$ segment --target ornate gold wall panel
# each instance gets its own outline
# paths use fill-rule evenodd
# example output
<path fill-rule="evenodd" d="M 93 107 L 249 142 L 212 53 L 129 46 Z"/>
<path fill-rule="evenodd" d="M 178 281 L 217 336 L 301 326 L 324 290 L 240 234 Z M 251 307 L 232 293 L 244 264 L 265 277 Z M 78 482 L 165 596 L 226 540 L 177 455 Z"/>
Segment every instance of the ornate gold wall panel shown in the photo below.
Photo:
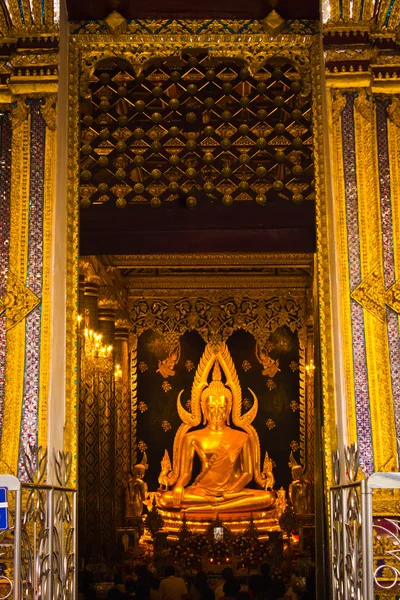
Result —
<path fill-rule="evenodd" d="M 53 224 L 55 168 L 55 97 L 38 94 L 33 96 L 18 96 L 12 108 L 10 231 L 9 246 L 10 271 L 6 269 L 7 285 L 6 295 L 0 301 L 0 310 L 5 311 L 7 325 L 5 395 L 2 423 L 1 459 L 14 473 L 19 462 L 19 473 L 22 477 L 25 469 L 19 459 L 22 448 L 26 449 L 28 444 L 47 445 L 47 438 L 51 327 L 50 321 L 52 228 Z"/>
<path fill-rule="evenodd" d="M 368 91 L 360 90 L 354 103 L 355 141 L 359 206 L 361 270 L 363 280 L 373 272 L 383 273 L 382 248 L 376 243 L 379 238 L 382 225 L 380 217 L 379 196 L 378 164 L 374 107 L 371 96 Z M 368 368 L 368 382 L 370 390 L 370 398 L 375 471 L 389 470 L 396 465 L 396 451 L 393 406 L 391 388 L 387 383 L 390 379 L 390 362 L 386 326 L 383 318 L 379 318 L 371 308 L 364 311 L 366 350 L 366 357 Z M 389 431 L 393 436 L 389 444 L 386 437 Z"/>
<path fill-rule="evenodd" d="M 29 173 L 30 155 L 28 151 L 30 138 L 30 119 L 27 107 L 18 102 L 14 109 L 12 123 L 13 129 L 11 155 L 12 164 L 11 168 L 10 241 L 10 263 L 16 271 L 15 276 L 22 282 L 26 274 L 27 251 L 27 225 L 29 205 Z M 5 464 L 15 471 L 18 463 L 19 439 L 19 425 L 21 421 L 21 401 L 23 394 L 24 360 L 25 354 L 25 323 L 23 319 L 16 327 L 7 333 L 6 376 L 4 410 L 5 416 L 3 425 L 1 449 L 1 457 Z"/>
<path fill-rule="evenodd" d="M 382 60 L 381 72 L 386 70 L 387 92 L 396 91 L 395 74 L 400 62 L 396 56 L 378 58 L 379 50 L 365 47 L 357 54 L 349 45 L 340 53 L 328 49 L 330 100 L 330 129 L 335 197 L 337 239 L 340 280 L 343 293 L 341 304 L 344 360 L 347 395 L 347 411 L 350 441 L 358 440 L 362 469 L 368 474 L 375 470 L 391 470 L 396 468 L 397 460 L 396 436 L 399 386 L 396 373 L 399 351 L 390 303 L 395 294 L 397 270 L 394 274 L 398 251 L 394 240 L 398 230 L 397 187 L 398 160 L 396 142 L 393 132 L 394 125 L 390 118 L 392 104 L 388 97 L 376 95 L 381 77 L 373 65 Z M 352 66 L 362 59 L 365 65 L 358 70 L 367 72 L 361 78 Z M 335 60 L 343 74 L 335 72 Z M 338 62 L 345 59 L 346 66 Z"/>
<path fill-rule="evenodd" d="M 55 97 L 38 94 L 33 96 L 18 96 L 12 108 L 11 117 L 12 130 L 11 155 L 10 239 L 9 244 L 10 269 L 7 274 L 7 291 L 2 303 L 7 319 L 7 339 L 5 395 L 2 425 L 1 460 L 15 473 L 21 451 L 29 444 L 47 445 L 49 375 L 51 330 L 50 325 L 50 300 L 51 261 L 55 167 Z M 23 476 L 24 468 L 20 461 L 19 474 Z"/>
<path fill-rule="evenodd" d="M 394 246 L 394 253 L 396 276 L 396 282 L 400 277 L 400 188 L 400 165 L 397 159 L 400 154 L 400 117 L 399 113 L 400 105 L 400 101 L 398 97 L 393 97 L 392 102 L 394 109 L 389 116 L 388 125 L 388 137 L 390 168 L 390 177 L 393 183 L 392 189 L 393 207 L 393 224 Z M 395 297 L 398 303 L 398 291 Z"/>

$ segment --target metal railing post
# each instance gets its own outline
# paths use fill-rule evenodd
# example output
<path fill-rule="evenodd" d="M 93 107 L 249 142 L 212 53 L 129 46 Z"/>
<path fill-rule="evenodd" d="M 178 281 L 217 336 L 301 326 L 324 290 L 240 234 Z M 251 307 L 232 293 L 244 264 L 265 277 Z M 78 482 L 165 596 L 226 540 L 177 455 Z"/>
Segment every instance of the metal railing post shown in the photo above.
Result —
<path fill-rule="evenodd" d="M 14 600 L 20 600 L 21 598 L 22 575 L 21 570 L 21 529 L 22 507 L 22 499 L 21 488 L 19 485 L 15 492 L 15 506 L 14 541 L 14 590 L 13 588 L 14 596 Z"/>
<path fill-rule="evenodd" d="M 363 552 L 362 575 L 362 591 L 364 600 L 374 600 L 373 585 L 373 532 L 372 509 L 372 492 L 368 486 L 368 480 L 362 480 L 361 485 L 362 511 L 362 542 Z"/>
<path fill-rule="evenodd" d="M 48 554 L 49 558 L 49 570 L 48 593 L 48 600 L 53 600 L 54 575 L 53 568 L 54 570 L 53 551 L 53 538 L 54 530 L 53 532 L 54 518 L 54 489 L 53 487 L 48 490 L 48 520 L 49 542 Z"/>

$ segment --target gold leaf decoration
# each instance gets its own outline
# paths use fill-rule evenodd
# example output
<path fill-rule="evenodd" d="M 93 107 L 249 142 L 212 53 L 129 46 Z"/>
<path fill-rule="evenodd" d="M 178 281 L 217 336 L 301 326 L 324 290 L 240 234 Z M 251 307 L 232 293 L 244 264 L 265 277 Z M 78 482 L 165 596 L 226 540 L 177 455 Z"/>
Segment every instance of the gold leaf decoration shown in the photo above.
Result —
<path fill-rule="evenodd" d="M 165 380 L 162 384 L 162 388 L 166 394 L 170 389 L 171 391 L 171 385 Z"/>
<path fill-rule="evenodd" d="M 7 277 L 7 289 L 5 295 L 0 300 L 0 314 L 6 311 L 7 319 L 6 329 L 10 330 L 27 316 L 35 308 L 39 305 L 40 299 L 11 271 L 9 271 Z"/>

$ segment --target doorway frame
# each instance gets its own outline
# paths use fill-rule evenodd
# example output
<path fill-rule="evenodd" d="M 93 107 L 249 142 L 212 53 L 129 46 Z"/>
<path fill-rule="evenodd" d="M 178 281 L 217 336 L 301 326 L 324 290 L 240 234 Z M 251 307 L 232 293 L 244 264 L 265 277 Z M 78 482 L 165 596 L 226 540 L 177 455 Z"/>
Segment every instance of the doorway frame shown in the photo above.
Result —
<path fill-rule="evenodd" d="M 207 47 L 213 56 L 244 60 L 250 70 L 256 70 L 273 57 L 285 58 L 297 66 L 312 94 L 314 133 L 317 248 L 316 255 L 316 275 L 318 294 L 323 416 L 323 438 L 325 461 L 325 485 L 327 490 L 332 484 L 331 454 L 337 444 L 336 409 L 334 371 L 333 331 L 331 301 L 331 271 L 332 259 L 329 241 L 328 212 L 329 191 L 326 182 L 326 137 L 323 126 L 322 64 L 323 60 L 321 39 L 317 27 L 297 22 L 288 22 L 286 30 L 282 34 L 270 28 L 267 22 L 258 22 L 258 30 L 254 32 L 254 21 L 214 21 L 194 21 L 198 33 L 189 33 L 188 21 L 151 21 L 153 33 L 149 32 L 147 21 L 136 21 L 129 25 L 126 33 L 110 32 L 104 24 L 77 24 L 70 35 L 69 52 L 68 164 L 67 247 L 67 316 L 65 449 L 71 451 L 73 458 L 72 472 L 75 480 L 77 472 L 77 370 L 79 219 L 79 98 L 88 94 L 89 79 L 97 63 L 105 58 L 118 56 L 130 61 L 137 73 L 141 72 L 148 61 L 157 57 L 165 57 L 177 54 L 190 47 Z"/>

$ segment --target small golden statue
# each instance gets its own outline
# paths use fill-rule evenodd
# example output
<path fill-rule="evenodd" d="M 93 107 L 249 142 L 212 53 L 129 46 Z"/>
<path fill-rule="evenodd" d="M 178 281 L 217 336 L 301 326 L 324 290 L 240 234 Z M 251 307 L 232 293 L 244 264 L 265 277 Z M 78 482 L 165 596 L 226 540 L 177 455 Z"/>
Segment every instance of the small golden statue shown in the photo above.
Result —
<path fill-rule="evenodd" d="M 283 514 L 287 506 L 286 494 L 286 490 L 282 487 L 277 491 L 277 498 L 275 506 L 276 512 L 278 518 Z"/>
<path fill-rule="evenodd" d="M 164 509 L 177 511 L 185 509 L 186 513 L 203 519 L 215 514 L 246 512 L 271 509 L 275 505 L 276 496 L 275 492 L 263 489 L 251 489 L 246 486 L 253 480 L 261 488 L 265 488 L 265 480 L 260 471 L 260 451 L 258 435 L 251 424 L 257 414 L 258 401 L 253 391 L 249 390 L 254 399 L 253 407 L 242 416 L 242 394 L 236 370 L 226 344 L 222 344 L 216 355 L 210 344 L 208 344 L 200 361 L 192 388 L 191 403 L 191 412 L 186 411 L 181 404 L 182 389 L 177 400 L 178 414 L 183 422 L 175 435 L 173 457 L 173 468 L 167 477 L 168 485 L 173 489 L 159 492 L 159 506 Z M 201 472 L 190 486 L 195 455 L 199 457 L 201 464 Z M 222 381 L 221 366 L 226 378 L 226 385 Z M 211 384 L 207 381 L 211 370 L 212 374 Z M 200 425 L 202 420 L 204 427 L 190 431 Z M 230 426 L 231 417 L 236 428 Z"/>
<path fill-rule="evenodd" d="M 261 474 L 263 479 L 264 489 L 267 490 L 272 490 L 275 483 L 275 479 L 273 473 L 273 460 L 269 456 L 268 452 L 266 450 L 264 461 L 263 470 Z"/>
<path fill-rule="evenodd" d="M 146 453 L 144 452 L 141 462 L 137 464 L 133 467 L 132 473 L 126 484 L 125 491 L 125 516 L 126 520 L 141 517 L 143 512 L 143 506 L 148 494 L 148 488 L 143 479 L 148 466 Z"/>
<path fill-rule="evenodd" d="M 161 463 L 161 471 L 158 480 L 161 490 L 168 490 L 168 476 L 172 469 L 172 467 L 168 451 L 166 449 L 163 456 Z"/>
<path fill-rule="evenodd" d="M 302 515 L 310 514 L 311 510 L 311 484 L 305 477 L 304 471 L 302 466 L 298 464 L 292 452 L 291 451 L 288 465 L 291 469 L 292 476 L 293 480 L 289 487 L 289 497 L 295 514 Z"/>

